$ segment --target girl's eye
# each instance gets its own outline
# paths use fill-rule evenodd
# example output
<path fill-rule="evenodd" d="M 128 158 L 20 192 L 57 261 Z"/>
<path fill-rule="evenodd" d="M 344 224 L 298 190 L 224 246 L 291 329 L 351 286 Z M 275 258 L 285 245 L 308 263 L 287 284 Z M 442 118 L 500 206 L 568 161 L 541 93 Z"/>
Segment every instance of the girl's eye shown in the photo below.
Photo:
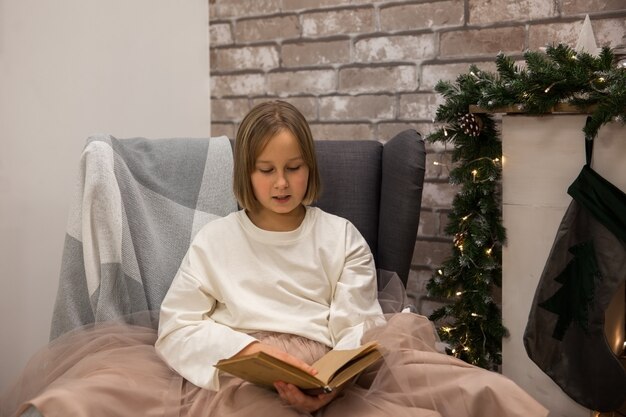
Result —
<path fill-rule="evenodd" d="M 272 169 L 271 168 L 267 168 L 263 169 L 259 168 L 258 171 L 264 174 L 267 174 L 272 172 Z"/>
<path fill-rule="evenodd" d="M 298 171 L 296 170 L 300 169 L 301 165 L 299 165 L 295 167 L 287 167 L 287 170 L 290 171 Z"/>

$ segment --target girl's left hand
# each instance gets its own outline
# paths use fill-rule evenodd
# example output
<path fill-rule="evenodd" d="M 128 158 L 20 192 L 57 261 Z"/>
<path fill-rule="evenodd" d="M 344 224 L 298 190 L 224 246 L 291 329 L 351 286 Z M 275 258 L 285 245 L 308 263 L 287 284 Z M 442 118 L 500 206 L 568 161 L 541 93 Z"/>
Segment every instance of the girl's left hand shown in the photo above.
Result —
<path fill-rule="evenodd" d="M 337 396 L 338 392 L 337 390 L 327 394 L 323 394 L 312 396 L 305 394 L 298 388 L 294 385 L 285 383 L 281 381 L 276 381 L 274 385 L 281 399 L 282 399 L 301 412 L 311 413 L 321 408 L 332 401 Z"/>

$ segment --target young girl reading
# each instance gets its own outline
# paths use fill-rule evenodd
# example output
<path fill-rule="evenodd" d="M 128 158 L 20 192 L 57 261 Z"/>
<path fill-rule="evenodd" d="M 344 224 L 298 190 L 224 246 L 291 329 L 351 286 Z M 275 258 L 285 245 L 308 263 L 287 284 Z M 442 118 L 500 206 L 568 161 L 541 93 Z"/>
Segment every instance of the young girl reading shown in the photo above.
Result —
<path fill-rule="evenodd" d="M 432 325 L 425 318 L 408 313 L 398 313 L 386 322 L 376 298 L 376 272 L 372 255 L 364 239 L 349 221 L 308 205 L 317 199 L 320 187 L 313 140 L 308 124 L 298 110 L 288 103 L 277 101 L 259 104 L 243 119 L 237 134 L 234 157 L 234 192 L 243 209 L 208 224 L 196 236 L 161 306 L 157 352 L 171 367 L 196 386 L 206 389 L 206 407 L 213 412 L 208 415 L 309 415 L 400 416 L 542 416 L 548 413 L 512 382 L 497 374 L 473 367 L 436 351 Z M 276 393 L 218 372 L 214 365 L 221 359 L 263 351 L 315 375 L 316 371 L 309 365 L 330 349 L 355 348 L 363 341 L 374 339 L 385 347 L 386 355 L 381 365 L 360 376 L 354 384 L 340 392 L 309 396 L 293 385 L 275 381 Z"/>
<path fill-rule="evenodd" d="M 547 415 L 547 411 L 510 380 L 438 352 L 432 324 L 425 318 L 408 312 L 384 316 L 377 299 L 376 271 L 372 255 L 364 238 L 350 222 L 311 206 L 321 191 L 311 131 L 301 112 L 286 102 L 276 101 L 257 104 L 243 120 L 237 134 L 234 153 L 234 190 L 242 210 L 208 223 L 197 233 L 161 305 L 158 333 L 152 327 L 108 322 L 68 333 L 56 339 L 28 369 L 18 387 L 0 400 L 0 417 L 17 415 L 33 404 L 43 416 L 53 415 L 103 417 L 141 415 L 176 416 L 338 416 L 437 416 L 458 417 L 467 416 L 530 417 Z M 309 395 L 290 384 L 275 380 L 273 391 L 218 371 L 214 366 L 219 360 L 263 352 L 281 359 L 313 375 L 318 372 L 310 365 L 331 349 L 349 349 L 375 339 L 383 348 L 383 358 L 344 387 L 327 394 Z"/>

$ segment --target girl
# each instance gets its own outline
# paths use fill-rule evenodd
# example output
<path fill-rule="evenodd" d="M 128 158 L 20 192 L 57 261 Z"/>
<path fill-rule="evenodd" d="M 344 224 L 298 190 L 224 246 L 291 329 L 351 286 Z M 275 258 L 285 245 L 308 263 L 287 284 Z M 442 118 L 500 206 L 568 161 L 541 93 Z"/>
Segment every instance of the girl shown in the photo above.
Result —
<path fill-rule="evenodd" d="M 514 384 L 500 375 L 483 370 L 436 352 L 432 325 L 422 317 L 401 312 L 386 323 L 376 297 L 376 273 L 372 255 L 364 239 L 349 221 L 308 205 L 317 198 L 320 187 L 313 140 L 308 124 L 297 109 L 284 101 L 259 104 L 244 118 L 237 134 L 234 156 L 234 191 L 242 210 L 208 224 L 196 236 L 161 306 L 157 351 L 167 364 L 196 386 L 207 389 L 203 396 L 211 415 L 306 415 L 319 411 L 322 415 L 415 416 L 544 416 L 546 411 Z M 276 393 L 218 372 L 213 366 L 218 360 L 262 351 L 282 359 L 312 374 L 317 372 L 309 365 L 328 350 L 358 347 L 362 341 L 375 339 L 385 346 L 387 353 L 381 366 L 360 376 L 345 392 L 308 396 L 292 385 L 276 381 Z"/>

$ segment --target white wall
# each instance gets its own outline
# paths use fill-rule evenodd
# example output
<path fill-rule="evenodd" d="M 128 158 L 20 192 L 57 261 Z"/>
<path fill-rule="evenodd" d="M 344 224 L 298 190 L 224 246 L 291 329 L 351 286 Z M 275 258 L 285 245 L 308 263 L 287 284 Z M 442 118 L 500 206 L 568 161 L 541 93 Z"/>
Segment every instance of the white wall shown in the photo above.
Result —
<path fill-rule="evenodd" d="M 5 388 L 37 348 L 47 342 L 51 315 L 57 285 L 70 193 L 78 167 L 79 157 L 86 137 L 96 132 L 106 132 L 118 137 L 206 137 L 209 133 L 209 87 L 208 0 L 63 0 L 47 1 L 25 0 L 0 0 L 0 391 Z"/>
<path fill-rule="evenodd" d="M 510 332 L 510 337 L 503 339 L 503 373 L 515 381 L 551 411 L 549 417 L 591 417 L 591 411 L 573 401 L 536 365 L 530 360 L 523 345 L 523 336 L 537 285 L 555 238 L 558 227 L 571 200 L 566 190 L 578 175 L 585 162 L 583 127 L 586 119 L 585 115 L 555 115 L 538 117 L 524 116 L 503 116 L 503 224 L 507 231 L 507 243 L 503 250 L 502 314 L 504 324 Z M 625 129 L 619 122 L 603 126 L 594 142 L 593 169 L 621 190 L 626 190 L 626 166 L 623 162 L 623 156 L 626 152 Z"/>

